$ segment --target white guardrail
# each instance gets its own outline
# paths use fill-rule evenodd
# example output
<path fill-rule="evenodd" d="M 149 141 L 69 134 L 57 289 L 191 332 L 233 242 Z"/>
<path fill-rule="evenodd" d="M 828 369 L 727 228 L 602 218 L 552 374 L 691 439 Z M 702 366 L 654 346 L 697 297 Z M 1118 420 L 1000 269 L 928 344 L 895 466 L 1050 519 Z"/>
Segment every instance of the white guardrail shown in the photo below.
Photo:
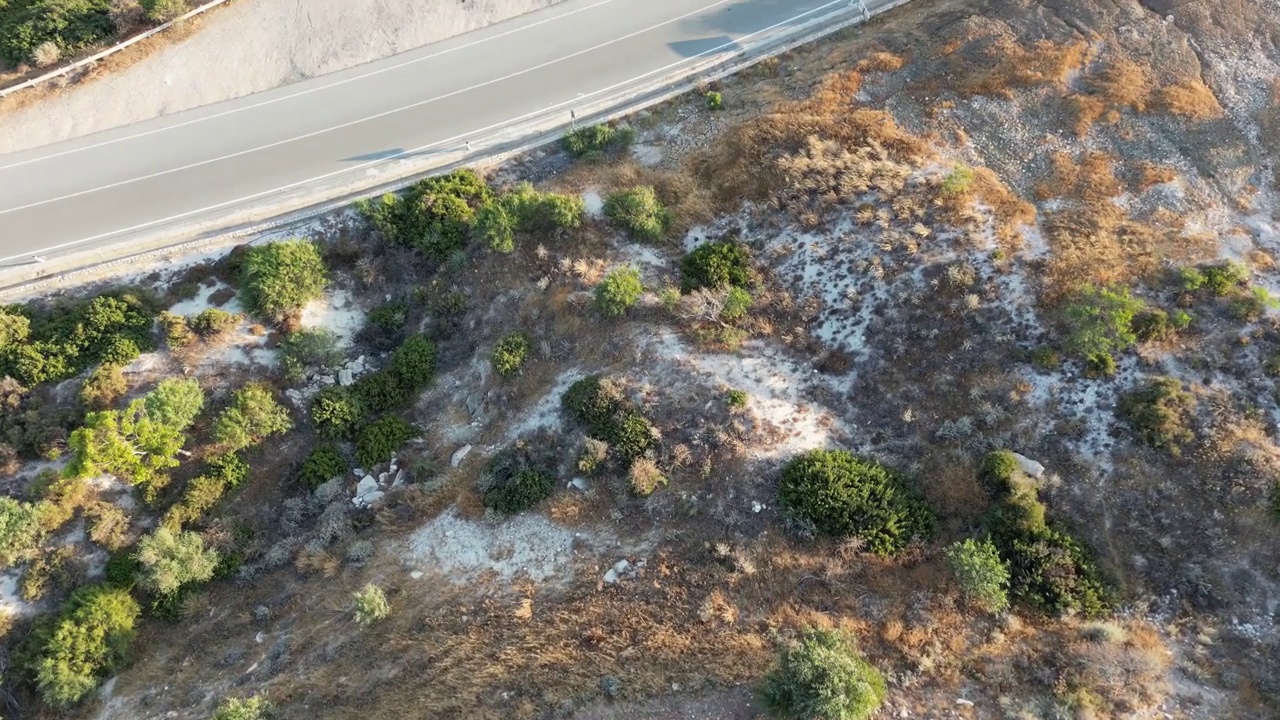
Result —
<path fill-rule="evenodd" d="M 230 0 L 212 0 L 172 20 L 90 56 L 37 77 L 0 90 L 0 99 L 13 93 L 42 83 L 57 77 L 61 77 L 81 68 L 88 66 L 100 60 L 168 29 L 176 24 L 203 13 Z"/>

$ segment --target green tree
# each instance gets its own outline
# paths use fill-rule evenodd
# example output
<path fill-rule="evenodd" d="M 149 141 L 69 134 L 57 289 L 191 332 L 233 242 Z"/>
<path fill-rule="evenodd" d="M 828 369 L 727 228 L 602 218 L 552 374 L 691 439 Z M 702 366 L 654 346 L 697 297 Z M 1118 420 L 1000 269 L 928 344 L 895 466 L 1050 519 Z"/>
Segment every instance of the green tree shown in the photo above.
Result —
<path fill-rule="evenodd" d="M 350 436 L 363 421 L 364 414 L 358 398 L 347 388 L 335 385 L 322 389 L 313 399 L 310 406 L 311 418 L 319 436 L 330 439 L 338 439 Z"/>
<path fill-rule="evenodd" d="M 1009 606 L 1008 591 L 1010 576 L 1008 566 L 1001 558 L 995 545 L 988 540 L 975 540 L 971 538 L 951 544 L 946 551 L 946 559 L 964 594 L 969 602 L 991 613 L 1000 613 Z"/>
<path fill-rule="evenodd" d="M 1088 288 L 1065 308 L 1065 314 L 1069 328 L 1067 347 L 1072 353 L 1087 359 L 1113 354 L 1127 349 L 1138 341 L 1133 326 L 1135 316 L 1144 309 L 1145 305 L 1141 300 L 1132 297 L 1126 289 L 1106 289 Z"/>
<path fill-rule="evenodd" d="M 639 271 L 633 267 L 624 267 L 611 270 L 595 288 L 595 301 L 598 308 L 607 316 L 620 316 L 637 303 L 644 289 Z"/>
<path fill-rule="evenodd" d="M 262 384 L 254 383 L 245 386 L 236 392 L 231 405 L 216 420 L 213 431 L 215 439 L 233 452 L 258 443 L 271 436 L 285 433 L 293 427 L 288 411 L 278 403 L 269 388 Z"/>
<path fill-rule="evenodd" d="M 837 536 L 856 536 L 864 540 L 871 551 L 883 555 L 897 553 L 914 539 L 928 537 L 934 530 L 934 517 L 921 497 L 910 488 L 903 476 L 875 461 L 844 451 L 814 450 L 794 458 L 783 470 L 780 491 L 780 502 L 785 509 L 801 519 L 812 523 L 820 533 Z"/>
<path fill-rule="evenodd" d="M 465 245 L 477 210 L 492 201 L 492 191 L 480 176 L 470 169 L 461 169 L 445 175 L 428 178 L 410 187 L 401 198 L 388 193 L 378 200 L 359 204 L 358 210 L 389 242 L 414 248 L 435 259 L 442 260 Z"/>
<path fill-rule="evenodd" d="M 0 569 L 4 569 L 31 558 L 34 552 L 38 547 L 43 535 L 40 508 L 36 505 L 19 501 L 9 496 L 0 496 Z"/>
<path fill-rule="evenodd" d="M 867 720 L 873 716 L 884 701 L 887 689 L 882 673 L 860 655 L 852 638 L 841 632 L 808 628 L 802 634 L 797 645 L 783 649 L 778 667 L 765 679 L 764 694 L 767 703 L 777 712 L 797 720 Z"/>
<path fill-rule="evenodd" d="M 314 448 L 304 462 L 300 470 L 299 477 L 302 483 L 312 488 L 317 487 L 333 478 L 342 476 L 347 470 L 348 466 L 345 460 L 333 445 L 325 444 Z"/>
<path fill-rule="evenodd" d="M 242 288 L 247 296 L 249 306 L 259 315 L 272 320 L 279 320 L 289 313 L 299 309 L 308 302 L 321 297 L 328 283 L 328 272 L 320 251 L 313 243 L 303 240 L 287 240 L 251 247 L 245 256 L 242 268 Z"/>
<path fill-rule="evenodd" d="M 385 418 L 370 424 L 360 431 L 356 445 L 356 460 L 366 467 L 370 467 L 379 463 L 388 461 L 393 453 L 417 434 L 415 427 L 394 416 Z"/>
<path fill-rule="evenodd" d="M 729 241 L 704 243 L 686 255 L 681 262 L 681 271 L 683 276 L 682 289 L 687 292 L 704 287 L 718 288 L 727 286 L 741 288 L 747 288 L 752 281 L 753 267 L 751 256 L 747 248 L 740 243 Z"/>
<path fill-rule="evenodd" d="M 212 549 L 205 549 L 202 536 L 188 531 L 175 532 L 162 526 L 140 540 L 136 557 L 142 567 L 141 580 L 144 588 L 158 596 L 172 596 L 186 585 L 208 581 L 213 575 L 219 560 L 218 553 Z"/>
<path fill-rule="evenodd" d="M 144 399 L 148 416 L 156 421 L 184 431 L 189 428 L 204 407 L 205 395 L 198 382 L 194 379 L 169 378 L 161 381 Z"/>
<path fill-rule="evenodd" d="M 165 471 L 177 466 L 176 456 L 186 441 L 180 428 L 150 418 L 143 399 L 132 401 L 125 410 L 94 412 L 87 414 L 83 426 L 72 433 L 68 441 L 72 457 L 67 469 L 69 477 L 86 477 L 106 473 L 140 486 L 162 486 L 166 480 Z"/>
<path fill-rule="evenodd" d="M 139 606 L 126 590 L 105 586 L 93 586 L 76 592 L 65 607 L 60 617 L 50 628 L 32 667 L 39 692 L 47 703 L 61 707 L 73 705 L 97 687 L 102 677 L 113 670 L 123 659 L 133 636 L 134 623 L 140 614 Z"/>
<path fill-rule="evenodd" d="M 30 319 L 24 315 L 9 308 L 0 308 L 0 349 L 10 346 L 15 346 L 26 342 L 30 335 Z"/>
<path fill-rule="evenodd" d="M 606 217 L 630 233 L 633 239 L 650 242 L 660 240 L 670 227 L 672 220 L 670 213 L 659 199 L 653 186 L 639 186 L 626 191 L 610 194 L 605 200 L 603 211 Z"/>

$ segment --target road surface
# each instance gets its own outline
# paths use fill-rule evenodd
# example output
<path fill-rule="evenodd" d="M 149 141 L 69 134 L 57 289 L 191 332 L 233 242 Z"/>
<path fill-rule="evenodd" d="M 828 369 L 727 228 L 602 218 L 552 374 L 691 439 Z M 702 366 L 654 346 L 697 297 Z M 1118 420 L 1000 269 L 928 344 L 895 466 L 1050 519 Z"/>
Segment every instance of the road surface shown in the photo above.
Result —
<path fill-rule="evenodd" d="M 225 223 L 294 211 L 426 169 L 433 158 L 445 160 L 477 155 L 495 135 L 539 117 L 568 121 L 569 111 L 625 90 L 672 78 L 704 62 L 730 58 L 745 46 L 814 30 L 813 23 L 851 9 L 846 0 L 570 0 L 544 10 L 377 62 L 270 91 L 97 134 L 0 157 L 0 269 L 103 247 L 126 254 L 143 236 L 170 233 L 176 243 L 198 226 L 203 232 L 231 227 Z M 890 0 L 872 0 L 873 10 Z"/>

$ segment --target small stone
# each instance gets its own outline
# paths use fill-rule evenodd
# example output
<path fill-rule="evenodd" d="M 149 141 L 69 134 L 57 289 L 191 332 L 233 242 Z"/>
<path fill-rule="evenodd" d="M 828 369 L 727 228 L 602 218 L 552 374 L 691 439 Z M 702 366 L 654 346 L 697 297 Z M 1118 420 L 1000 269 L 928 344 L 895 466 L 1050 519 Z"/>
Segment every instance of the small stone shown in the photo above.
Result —
<path fill-rule="evenodd" d="M 622 559 L 613 565 L 613 570 L 618 573 L 623 573 L 630 567 L 630 563 L 627 559 Z"/>
<path fill-rule="evenodd" d="M 339 369 L 338 378 L 338 384 L 344 387 L 352 385 L 354 382 L 354 378 L 352 373 L 348 368 Z"/>
<path fill-rule="evenodd" d="M 366 496 L 378 489 L 378 482 L 371 476 L 366 475 L 357 485 L 355 493 L 357 497 L 361 497 Z"/>
<path fill-rule="evenodd" d="M 1012 453 L 1014 458 L 1022 472 L 1034 479 L 1041 479 L 1045 472 L 1045 465 L 1017 453 Z"/>
<path fill-rule="evenodd" d="M 411 579 L 417 580 L 422 578 L 424 574 L 422 571 L 418 571 L 414 570 L 410 574 Z"/>
<path fill-rule="evenodd" d="M 265 633 L 260 631 L 256 634 L 255 638 L 255 642 L 259 644 L 263 643 L 266 637 Z"/>
<path fill-rule="evenodd" d="M 401 468 L 395 475 L 391 485 L 392 488 L 400 487 L 405 484 L 406 470 Z"/>
<path fill-rule="evenodd" d="M 323 375 L 318 378 L 319 383 L 323 385 L 333 385 L 337 379 L 332 375 Z"/>
<path fill-rule="evenodd" d="M 299 390 L 290 388 L 285 393 L 287 397 L 296 402 L 300 402 L 302 400 L 303 396 Z"/>
<path fill-rule="evenodd" d="M 604 574 L 603 579 L 605 583 L 613 584 L 618 582 L 619 576 L 617 572 L 611 568 Z"/>
<path fill-rule="evenodd" d="M 758 513 L 762 511 L 766 507 L 761 503 L 757 501 L 753 501 L 751 506 L 753 513 Z"/>
<path fill-rule="evenodd" d="M 371 505 L 381 500 L 385 496 L 385 492 L 380 490 L 376 490 L 366 495 L 362 496 L 362 499 L 366 505 Z"/>
<path fill-rule="evenodd" d="M 585 493 L 588 489 L 588 483 L 582 478 L 574 478 L 568 483 L 568 487 Z"/>
<path fill-rule="evenodd" d="M 972 701 L 963 698 L 959 698 L 956 700 L 956 704 L 961 706 L 972 707 L 975 705 Z"/>
<path fill-rule="evenodd" d="M 353 470 L 353 474 L 358 477 L 362 477 L 366 474 L 362 468 L 356 468 Z"/>
<path fill-rule="evenodd" d="M 381 487 L 381 485 L 385 485 L 389 476 L 389 472 L 381 472 L 378 477 L 378 483 Z"/>
<path fill-rule="evenodd" d="M 472 445 L 466 444 L 457 450 L 451 457 L 451 467 L 455 468 L 459 467 L 461 463 L 472 450 Z"/>

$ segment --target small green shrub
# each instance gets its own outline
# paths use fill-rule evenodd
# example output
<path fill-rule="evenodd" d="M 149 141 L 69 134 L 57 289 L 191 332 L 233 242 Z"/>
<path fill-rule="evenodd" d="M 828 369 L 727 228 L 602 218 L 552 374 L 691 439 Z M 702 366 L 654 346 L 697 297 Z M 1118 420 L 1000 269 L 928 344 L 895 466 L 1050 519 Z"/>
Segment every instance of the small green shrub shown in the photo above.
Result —
<path fill-rule="evenodd" d="M 612 269 L 595 288 L 595 304 L 605 315 L 613 317 L 620 316 L 637 303 L 643 293 L 644 289 L 639 271 L 634 266 Z"/>
<path fill-rule="evenodd" d="M 504 514 L 515 514 L 530 509 L 553 494 L 555 487 L 555 477 L 545 469 L 515 464 L 508 457 L 500 457 L 491 462 L 489 470 L 488 487 L 484 494 L 484 506 Z"/>
<path fill-rule="evenodd" d="M 104 585 L 83 588 L 73 594 L 56 621 L 31 639 L 40 648 L 30 668 L 36 679 L 36 685 L 44 701 L 56 707 L 67 707 L 78 702 L 95 689 L 103 677 L 111 672 L 123 661 L 133 637 L 134 625 L 140 614 L 140 608 L 126 590 Z"/>
<path fill-rule="evenodd" d="M 188 7 L 186 0 L 139 0 L 139 4 L 149 21 L 157 24 L 167 22 L 187 13 Z"/>
<path fill-rule="evenodd" d="M 508 377 L 518 372 L 530 349 L 530 344 L 527 336 L 522 333 L 513 333 L 506 336 L 496 344 L 491 356 L 491 361 L 494 369 L 501 377 Z"/>
<path fill-rule="evenodd" d="M 1089 354 L 1085 359 L 1084 375 L 1088 378 L 1095 379 L 1113 377 L 1117 371 L 1117 364 L 1115 358 L 1110 352 L 1100 351 Z"/>
<path fill-rule="evenodd" d="M 409 337 L 393 354 L 385 370 L 404 391 L 414 394 L 428 386 L 435 376 L 437 353 L 434 345 L 425 335 L 417 334 Z"/>
<path fill-rule="evenodd" d="M 940 193 L 944 196 L 950 196 L 963 195 L 971 189 L 975 176 L 972 168 L 966 165 L 957 165 L 944 177 L 940 187 Z"/>
<path fill-rule="evenodd" d="M 1181 383 L 1169 377 L 1154 378 L 1143 387 L 1123 395 L 1118 404 L 1119 416 L 1127 422 L 1140 440 L 1153 447 L 1165 449 L 1176 456 L 1180 454 L 1183 445 L 1195 438 L 1191 428 L 1192 416 L 1196 404 L 1194 396 L 1182 389 Z"/>
<path fill-rule="evenodd" d="M 1198 291 L 1204 287 L 1207 281 L 1205 275 L 1198 269 L 1194 267 L 1185 267 L 1178 270 L 1175 279 L 1175 284 L 1181 291 L 1193 293 Z"/>
<path fill-rule="evenodd" d="M 492 201 L 492 191 L 480 176 L 470 169 L 461 169 L 442 176 L 428 178 L 410 187 L 401 198 L 389 193 L 376 201 L 358 203 L 358 210 L 388 242 L 417 249 L 433 259 L 443 261 L 453 253 L 463 248 L 469 236 L 476 210 Z"/>
<path fill-rule="evenodd" d="M 188 322 L 187 317 L 169 312 L 162 312 L 159 317 L 162 333 L 165 339 L 166 347 L 172 350 L 177 350 L 189 346 L 195 339 L 195 335 Z"/>
<path fill-rule="evenodd" d="M 946 559 L 967 600 L 972 604 L 990 613 L 1000 613 L 1008 607 L 1009 570 L 996 548 L 989 540 L 975 540 L 971 538 L 953 544 L 946 550 Z"/>
<path fill-rule="evenodd" d="M 308 302 L 321 297 L 328 283 L 328 271 L 321 252 L 313 243 L 303 240 L 287 240 L 251 247 L 245 254 L 241 268 L 241 288 L 246 297 L 248 306 L 257 314 L 270 320 L 280 320 L 286 315 L 301 308 Z"/>
<path fill-rule="evenodd" d="M 417 435 L 416 429 L 411 425 L 396 417 L 387 417 L 368 425 L 360 431 L 356 444 L 355 459 L 365 467 L 371 467 L 379 463 L 389 461 L 392 454 L 408 441 Z"/>
<path fill-rule="evenodd" d="M 1219 297 L 1224 297 L 1241 288 L 1249 281 L 1250 274 L 1248 268 L 1238 262 L 1228 261 L 1223 263 L 1209 266 L 1203 268 L 1204 287 L 1213 295 Z"/>
<path fill-rule="evenodd" d="M 359 624 L 366 627 L 390 616 L 391 612 L 390 604 L 383 590 L 376 585 L 370 583 L 354 594 L 354 617 Z"/>
<path fill-rule="evenodd" d="M 776 712 L 796 720 L 868 720 L 874 716 L 884 701 L 887 689 L 883 675 L 860 655 L 852 638 L 841 632 L 812 628 L 804 631 L 797 644 L 782 651 L 778 666 L 766 677 L 763 692 L 767 704 Z"/>
<path fill-rule="evenodd" d="M 511 191 L 480 208 L 476 214 L 474 228 L 476 235 L 485 240 L 494 252 L 509 253 L 515 249 L 516 232 L 538 232 L 549 233 L 580 227 L 585 210 L 582 198 L 571 195 L 538 192 L 530 183 L 525 182 L 518 185 Z"/>
<path fill-rule="evenodd" d="M 1126 350 L 1138 340 L 1133 327 L 1135 316 L 1145 308 L 1142 301 L 1132 297 L 1126 289 L 1115 290 L 1090 288 L 1085 291 L 1065 308 L 1065 315 L 1069 329 L 1066 345 L 1073 354 L 1086 359 L 1108 355 Z"/>
<path fill-rule="evenodd" d="M 1280 301 L 1270 295 L 1269 291 L 1262 287 L 1255 287 L 1247 292 L 1239 292 L 1231 296 L 1228 303 L 1228 309 L 1232 317 L 1240 321 L 1249 323 L 1259 321 L 1268 309 L 1274 309 L 1280 306 Z"/>
<path fill-rule="evenodd" d="M 285 433 L 294 426 L 287 410 L 277 402 L 271 390 L 265 385 L 253 382 L 234 393 L 232 405 L 222 412 L 214 423 L 213 434 L 215 439 L 230 451 L 236 451 L 261 442 L 268 437 Z"/>
<path fill-rule="evenodd" d="M 725 322 L 734 323 L 746 318 L 754 302 L 750 294 L 746 290 L 736 287 L 730 287 L 727 292 L 724 303 L 719 315 L 719 319 Z"/>
<path fill-rule="evenodd" d="M 743 288 L 750 287 L 754 274 L 753 263 L 749 250 L 740 243 L 729 241 L 716 241 L 702 244 L 686 255 L 681 261 L 682 283 L 682 291 L 687 292 L 704 287 L 716 288 L 725 286 Z"/>
<path fill-rule="evenodd" d="M 670 213 L 659 199 L 653 186 L 638 186 L 626 191 L 612 193 L 605 199 L 603 210 L 606 217 L 622 228 L 628 231 L 633 238 L 640 241 L 653 242 L 660 240 L 671 226 L 672 220 Z"/>
<path fill-rule="evenodd" d="M 172 596 L 184 586 L 206 582 L 211 578 L 218 563 L 218 552 L 205 548 L 203 538 L 198 534 L 186 531 L 174 532 L 167 528 L 161 527 L 139 541 L 136 557 L 141 565 L 140 581 L 143 587 L 157 596 Z"/>
<path fill-rule="evenodd" d="M 239 488 L 248 477 L 251 467 L 235 452 L 211 456 L 207 462 L 205 475 L 216 478 L 226 484 L 229 489 Z"/>
<path fill-rule="evenodd" d="M 267 720 L 272 712 L 272 705 L 265 697 L 255 695 L 244 699 L 229 698 L 220 703 L 211 720 Z"/>
<path fill-rule="evenodd" d="M 712 111 L 717 111 L 722 110 L 724 106 L 724 102 L 722 93 L 715 91 L 708 91 L 705 96 L 708 108 Z"/>
<path fill-rule="evenodd" d="M 216 476 L 200 475 L 190 481 L 180 501 L 172 506 L 166 513 L 161 526 L 172 532 L 179 532 L 185 525 L 197 521 L 218 504 L 224 496 L 228 488 L 226 481 Z"/>
<path fill-rule="evenodd" d="M 44 533 L 41 522 L 41 510 L 37 505 L 21 502 L 9 496 L 0 496 L 0 570 L 6 569 L 14 565 L 32 558 L 39 546 Z"/>
<path fill-rule="evenodd" d="M 1057 350 L 1049 345 L 1041 345 L 1032 350 L 1031 355 L 1031 363 L 1038 369 L 1048 372 L 1056 371 L 1060 366 L 1061 362 L 1061 358 Z"/>
<path fill-rule="evenodd" d="M 82 386 L 79 393 L 80 399 L 88 408 L 99 410 L 107 408 L 128 391 L 128 383 L 125 378 L 121 367 L 117 365 L 100 365 L 91 373 Z"/>
<path fill-rule="evenodd" d="M 579 471 L 588 475 L 593 474 L 603 466 L 607 458 L 609 448 L 608 443 L 594 438 L 587 438 L 584 443 L 584 447 L 580 450 L 576 464 Z"/>
<path fill-rule="evenodd" d="M 233 331 L 243 319 L 240 315 L 231 313 L 217 308 L 209 308 L 190 319 L 189 324 L 190 330 L 203 340 L 212 341 L 222 337 Z"/>
<path fill-rule="evenodd" d="M 380 305 L 372 310 L 366 318 L 366 323 L 360 334 L 361 339 L 380 351 L 388 350 L 399 346 L 405 338 L 405 326 L 409 318 L 409 307 L 404 302 L 392 301 Z"/>
<path fill-rule="evenodd" d="M 344 356 L 340 339 L 335 333 L 324 329 L 302 329 L 288 335 L 280 344 L 281 363 L 287 377 L 292 380 L 301 380 L 311 374 L 329 371 L 341 364 Z"/>
<path fill-rule="evenodd" d="M 997 450 L 985 455 L 979 469 L 979 476 L 987 487 L 993 491 L 998 492 L 1004 492 L 1019 470 L 1019 464 L 1014 453 L 1006 450 Z"/>
<path fill-rule="evenodd" d="M 820 533 L 836 536 L 856 536 L 864 540 L 871 551 L 883 555 L 890 555 L 903 550 L 912 540 L 930 537 L 934 528 L 934 516 L 921 497 L 912 490 L 900 474 L 872 460 L 844 451 L 815 450 L 801 455 L 791 461 L 783 470 L 780 491 L 780 502 L 785 509 L 800 519 L 812 523 Z"/>
<path fill-rule="evenodd" d="M 635 138 L 635 131 L 627 126 L 614 127 L 606 124 L 599 124 L 576 129 L 567 134 L 564 139 L 564 148 L 574 157 L 580 159 L 597 159 L 609 154 L 619 154 L 629 148 Z"/>
<path fill-rule="evenodd" d="M 333 478 L 343 476 L 348 468 L 346 461 L 332 444 L 324 444 L 313 449 L 304 462 L 299 473 L 299 479 L 305 485 L 312 488 L 318 487 Z"/>
<path fill-rule="evenodd" d="M 648 458 L 640 457 L 633 462 L 628 472 L 628 479 L 632 492 L 639 497 L 647 497 L 668 484 L 668 479 L 655 462 Z"/>
<path fill-rule="evenodd" d="M 337 385 L 324 388 L 317 393 L 310 404 L 310 413 L 312 422 L 319 436 L 330 439 L 338 439 L 350 437 L 364 420 L 365 416 L 359 400 L 351 390 Z"/>
<path fill-rule="evenodd" d="M 726 394 L 726 402 L 729 408 L 734 409 L 741 409 L 747 406 L 749 399 L 748 393 L 740 389 L 731 389 Z"/>
<path fill-rule="evenodd" d="M 1158 308 L 1151 308 L 1138 313 L 1134 318 L 1132 326 L 1136 336 L 1140 340 L 1148 342 L 1166 342 L 1176 337 L 1176 329 L 1172 320 L 1167 312 Z"/>

